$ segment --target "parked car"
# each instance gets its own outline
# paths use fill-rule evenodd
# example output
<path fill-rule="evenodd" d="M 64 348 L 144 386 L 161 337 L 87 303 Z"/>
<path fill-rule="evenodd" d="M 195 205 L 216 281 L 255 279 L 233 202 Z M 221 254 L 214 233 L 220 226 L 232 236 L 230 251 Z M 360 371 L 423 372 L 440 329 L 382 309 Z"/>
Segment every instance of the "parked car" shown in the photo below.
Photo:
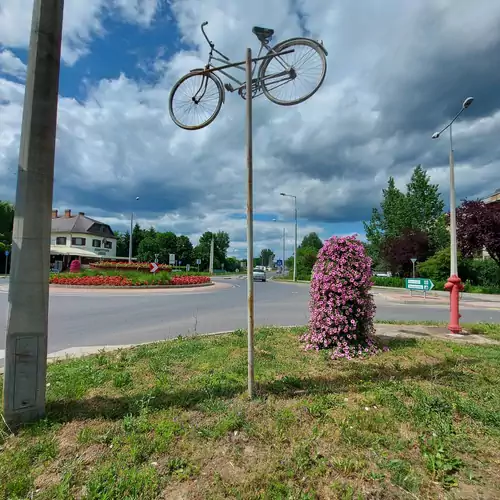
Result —
<path fill-rule="evenodd" d="M 254 268 L 253 271 L 253 280 L 255 281 L 259 281 L 266 282 L 266 273 L 264 270 L 256 268 Z"/>

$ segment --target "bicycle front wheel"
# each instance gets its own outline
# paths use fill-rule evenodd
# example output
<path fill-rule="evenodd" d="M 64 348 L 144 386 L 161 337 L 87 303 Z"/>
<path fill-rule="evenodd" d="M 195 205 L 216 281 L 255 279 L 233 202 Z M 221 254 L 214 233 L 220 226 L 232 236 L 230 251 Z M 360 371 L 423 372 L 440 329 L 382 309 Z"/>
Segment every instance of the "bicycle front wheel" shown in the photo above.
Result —
<path fill-rule="evenodd" d="M 274 58 L 264 60 L 259 71 L 259 77 L 263 92 L 268 99 L 274 103 L 285 106 L 295 105 L 303 102 L 315 94 L 322 84 L 325 78 L 327 67 L 325 52 L 321 46 L 313 40 L 305 38 L 297 38 L 287 40 L 276 45 L 267 55 L 277 54 Z M 279 53 L 294 49 L 290 54 L 279 55 Z"/>
<path fill-rule="evenodd" d="M 174 86 L 171 91 L 169 99 L 169 109 L 170 115 L 174 123 L 181 128 L 188 130 L 196 130 L 208 126 L 217 116 L 220 111 L 224 97 L 222 85 L 218 78 L 214 77 L 212 73 L 192 72 L 182 77 Z"/>

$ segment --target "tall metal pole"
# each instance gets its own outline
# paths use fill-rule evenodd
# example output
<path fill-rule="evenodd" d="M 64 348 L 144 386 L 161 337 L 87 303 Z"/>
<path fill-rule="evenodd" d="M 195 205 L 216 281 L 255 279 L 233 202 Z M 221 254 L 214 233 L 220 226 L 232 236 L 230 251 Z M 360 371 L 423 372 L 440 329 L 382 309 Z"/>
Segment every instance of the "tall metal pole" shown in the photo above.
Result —
<path fill-rule="evenodd" d="M 287 228 L 283 227 L 283 272 L 284 274 L 285 268 L 286 250 L 285 251 L 286 239 L 286 229 Z"/>
<path fill-rule="evenodd" d="M 253 270 L 253 186 L 252 127 L 252 52 L 250 48 L 247 48 L 246 61 L 246 152 L 247 174 L 247 293 L 248 353 L 248 396 L 253 399 L 254 393 L 254 293 Z"/>
<path fill-rule="evenodd" d="M 455 185 L 454 162 L 453 142 L 452 135 L 452 124 L 449 128 L 450 148 L 449 158 L 450 192 L 450 258 L 450 276 L 458 276 L 457 248 L 456 219 L 456 196 Z"/>
<path fill-rule="evenodd" d="M 129 255 L 128 262 L 131 263 L 132 261 L 133 240 L 133 222 L 134 214 L 133 212 L 131 213 L 130 228 L 129 248 Z"/>
<path fill-rule="evenodd" d="M 475 98 L 467 97 L 463 102 L 462 107 L 449 124 L 444 127 L 441 131 L 437 132 L 432 135 L 432 139 L 438 139 L 443 132 L 449 128 L 450 148 L 449 160 L 450 176 L 450 277 L 445 285 L 445 289 L 450 292 L 450 321 L 447 328 L 453 333 L 457 334 L 461 332 L 459 307 L 460 293 L 465 288 L 458 275 L 457 244 L 456 203 L 455 181 L 454 170 L 454 157 L 452 131 L 452 124 L 456 121 L 463 111 L 470 107 Z"/>
<path fill-rule="evenodd" d="M 21 134 L 13 235 L 8 321 L 6 336 L 6 347 L 3 408 L 5 421 L 11 428 L 43 417 L 45 412 L 46 371 L 47 359 L 49 290 L 50 243 L 54 168 L 63 12 L 64 0 L 35 0 L 33 10 Z"/>
<path fill-rule="evenodd" d="M 213 274 L 214 270 L 214 236 L 212 235 L 210 250 L 209 263 L 209 273 L 212 274 Z"/>
<path fill-rule="evenodd" d="M 295 209 L 295 229 L 294 250 L 294 264 L 293 279 L 296 283 L 297 279 L 297 247 L 298 227 L 297 206 L 297 199 L 295 195 L 294 197 Z"/>

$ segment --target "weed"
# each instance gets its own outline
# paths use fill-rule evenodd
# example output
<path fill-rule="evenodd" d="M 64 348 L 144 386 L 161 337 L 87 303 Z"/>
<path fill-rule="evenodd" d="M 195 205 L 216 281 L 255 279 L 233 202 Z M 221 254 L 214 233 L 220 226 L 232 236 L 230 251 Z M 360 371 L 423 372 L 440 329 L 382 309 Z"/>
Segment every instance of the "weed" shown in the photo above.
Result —
<path fill-rule="evenodd" d="M 129 371 L 125 371 L 117 373 L 113 377 L 113 383 L 114 387 L 118 388 L 122 388 L 131 386 L 132 384 L 132 376 Z"/>
<path fill-rule="evenodd" d="M 452 456 L 449 450 L 445 445 L 442 439 L 435 435 L 428 436 L 420 436 L 420 446 L 428 470 L 434 479 L 440 481 L 446 489 L 458 485 L 455 474 L 459 471 L 463 464 L 462 460 Z"/>

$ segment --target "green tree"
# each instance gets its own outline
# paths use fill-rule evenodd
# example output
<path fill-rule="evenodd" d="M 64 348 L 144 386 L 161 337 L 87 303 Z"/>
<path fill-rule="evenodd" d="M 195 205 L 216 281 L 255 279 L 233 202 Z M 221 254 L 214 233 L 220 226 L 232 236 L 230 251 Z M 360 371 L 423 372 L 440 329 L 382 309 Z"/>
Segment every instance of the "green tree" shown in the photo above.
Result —
<path fill-rule="evenodd" d="M 129 245 L 130 235 L 128 231 L 124 233 L 116 231 L 114 233 L 117 239 L 116 249 L 116 253 L 117 257 L 128 257 L 129 253 Z"/>
<path fill-rule="evenodd" d="M 185 235 L 181 235 L 177 237 L 176 250 L 177 259 L 181 261 L 183 265 L 189 264 L 193 264 L 193 246 L 189 238 Z"/>
<path fill-rule="evenodd" d="M 210 249 L 212 238 L 214 238 L 214 269 L 220 269 L 226 260 L 227 255 L 227 251 L 230 245 L 230 239 L 228 233 L 221 231 L 214 233 L 207 231 L 200 238 L 199 243 L 196 247 L 194 252 L 195 254 L 195 258 L 199 258 L 202 262 L 201 267 L 204 269 L 208 269 L 209 265 Z"/>
<path fill-rule="evenodd" d="M 133 257 L 137 257 L 138 256 L 139 248 L 140 244 L 145 237 L 145 232 L 140 226 L 137 222 L 133 229 L 132 233 L 132 237 L 133 249 L 132 248 Z"/>
<path fill-rule="evenodd" d="M 177 236 L 172 231 L 168 231 L 163 233 L 157 233 L 156 238 L 157 243 L 158 241 L 159 254 L 158 259 L 159 263 L 168 264 L 169 262 L 169 254 L 176 254 L 177 245 Z M 179 260 L 178 256 L 176 255 L 176 261 Z"/>
<path fill-rule="evenodd" d="M 406 210 L 410 216 L 405 222 L 406 224 L 405 228 L 410 228 L 416 230 L 423 231 L 430 235 L 436 224 L 443 214 L 444 206 L 444 202 L 441 197 L 438 184 L 431 184 L 430 178 L 420 164 L 414 170 L 410 181 L 407 185 L 406 202 L 407 206 Z"/>
<path fill-rule="evenodd" d="M 260 254 L 260 257 L 258 265 L 262 265 L 267 267 L 271 265 L 274 257 L 274 252 L 270 249 L 263 249 Z"/>
<path fill-rule="evenodd" d="M 225 266 L 225 270 L 229 272 L 234 272 L 238 269 L 241 269 L 241 264 L 239 260 L 234 257 L 229 257 L 226 259 Z"/>
<path fill-rule="evenodd" d="M 0 242 L 3 243 L 6 248 L 10 248 L 12 241 L 12 236 L 14 216 L 14 206 L 10 202 L 4 201 L 0 201 Z"/>
<path fill-rule="evenodd" d="M 311 248 L 316 250 L 316 252 L 320 250 L 322 248 L 323 244 L 322 240 L 321 240 L 316 232 L 312 232 L 310 233 L 304 237 L 300 245 L 300 248 Z"/>
<path fill-rule="evenodd" d="M 401 237 L 405 231 L 412 231 L 423 232 L 428 235 L 431 249 L 435 251 L 445 246 L 447 241 L 445 220 L 443 216 L 444 203 L 439 192 L 439 185 L 430 183 L 430 178 L 420 164 L 419 164 L 414 170 L 404 193 L 397 188 L 393 177 L 389 178 L 387 188 L 383 190 L 380 209 L 374 208 L 369 222 L 364 223 L 365 232 L 368 243 L 367 247 L 369 256 L 378 264 L 381 256 L 380 251 L 386 240 Z"/>
<path fill-rule="evenodd" d="M 138 261 L 143 262 L 154 262 L 156 254 L 160 254 L 160 250 L 159 241 L 156 237 L 151 236 L 147 236 L 142 239 L 137 250 L 137 255 Z"/>

